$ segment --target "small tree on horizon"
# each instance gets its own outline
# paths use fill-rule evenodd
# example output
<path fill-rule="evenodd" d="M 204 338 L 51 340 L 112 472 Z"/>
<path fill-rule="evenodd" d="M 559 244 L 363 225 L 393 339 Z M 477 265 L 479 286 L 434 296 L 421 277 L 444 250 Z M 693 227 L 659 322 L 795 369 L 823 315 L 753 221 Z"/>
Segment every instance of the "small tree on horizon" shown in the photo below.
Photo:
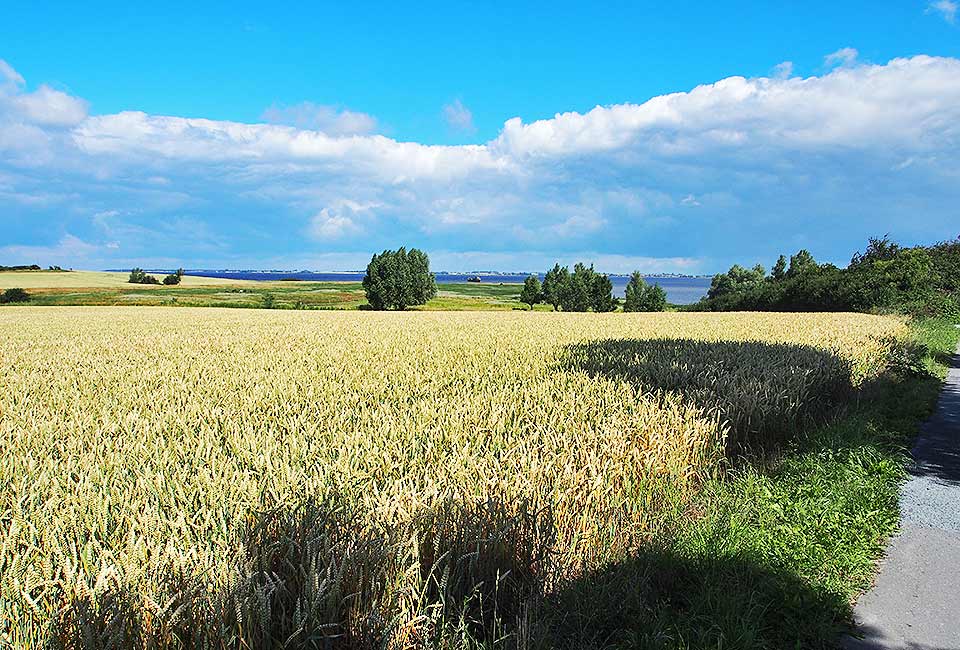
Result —
<path fill-rule="evenodd" d="M 657 312 L 665 311 L 667 304 L 667 295 L 665 290 L 657 284 L 653 284 L 648 286 L 646 297 L 646 311 Z"/>
<path fill-rule="evenodd" d="M 566 290 L 561 292 L 561 304 L 563 311 L 578 312 L 586 312 L 591 308 L 593 285 L 595 273 L 592 265 L 589 267 L 579 262 L 575 264 L 573 273 L 569 275 L 569 280 L 566 286 Z"/>
<path fill-rule="evenodd" d="M 631 276 L 626 288 L 623 308 L 625 312 L 655 312 L 664 311 L 667 303 L 666 293 L 658 284 L 649 285 L 639 271 L 634 271 Z"/>
<path fill-rule="evenodd" d="M 530 310 L 533 310 L 533 306 L 538 303 L 543 299 L 543 293 L 541 284 L 539 279 L 536 275 L 532 274 L 525 279 L 524 286 L 520 295 L 520 301 L 525 304 L 529 305 Z"/>
<path fill-rule="evenodd" d="M 613 286 L 611 281 L 606 274 L 596 274 L 593 279 L 592 288 L 592 307 L 595 312 L 599 313 L 615 311 L 619 304 L 618 299 L 613 296 Z"/>
<path fill-rule="evenodd" d="M 394 309 L 404 311 L 407 307 L 424 304 L 435 296 L 437 291 L 435 279 L 429 268 L 429 259 L 426 253 L 414 248 L 408 251 L 403 246 L 396 251 L 386 250 L 379 254 L 374 254 L 368 266 L 362 282 L 370 308 L 377 310 Z"/>
<path fill-rule="evenodd" d="M 776 280 L 782 280 L 786 275 L 787 265 L 787 261 L 785 256 L 781 254 L 772 269 L 772 278 Z"/>
<path fill-rule="evenodd" d="M 569 269 L 556 263 L 554 267 L 546 273 L 542 286 L 543 301 L 553 306 L 554 311 L 557 311 L 564 302 L 564 296 L 567 291 L 570 279 Z"/>
<path fill-rule="evenodd" d="M 805 249 L 801 249 L 796 255 L 791 256 L 789 266 L 786 273 L 786 277 L 793 277 L 810 270 L 815 269 L 818 265 L 810 252 Z"/>

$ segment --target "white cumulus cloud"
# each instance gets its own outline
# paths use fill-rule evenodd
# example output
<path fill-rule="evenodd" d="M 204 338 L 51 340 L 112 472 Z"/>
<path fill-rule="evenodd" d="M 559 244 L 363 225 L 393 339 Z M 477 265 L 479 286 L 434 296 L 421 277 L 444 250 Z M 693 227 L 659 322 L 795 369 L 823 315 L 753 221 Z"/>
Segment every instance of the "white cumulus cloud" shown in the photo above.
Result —
<path fill-rule="evenodd" d="M 9 128 L 13 124 L 62 127 L 70 127 L 79 124 L 87 115 L 88 105 L 86 101 L 45 85 L 40 86 L 32 92 L 25 91 L 26 80 L 7 62 L 0 58 L 0 126 Z"/>
<path fill-rule="evenodd" d="M 350 200 L 341 200 L 331 206 L 322 208 L 311 220 L 309 232 L 315 238 L 321 240 L 333 240 L 356 235 L 363 232 L 361 221 L 363 214 L 379 207 L 379 203 L 360 203 Z"/>
<path fill-rule="evenodd" d="M 656 270 L 691 270 L 722 250 L 723 260 L 773 254 L 799 240 L 828 256 L 848 255 L 869 235 L 898 231 L 914 241 L 955 235 L 953 207 L 960 196 L 960 59 L 923 56 L 895 59 L 883 64 L 858 63 L 853 49 L 830 55 L 831 69 L 820 76 L 798 78 L 781 66 L 769 77 L 732 77 L 637 103 L 602 106 L 525 123 L 520 117 L 508 120 L 496 138 L 481 144 L 442 146 L 400 141 L 373 133 L 344 135 L 367 128 L 342 111 L 329 114 L 345 123 L 326 129 L 163 116 L 134 111 L 88 116 L 84 100 L 43 86 L 31 91 L 10 65 L 0 69 L 0 196 L 11 197 L 19 233 L 34 232 L 37 239 L 75 227 L 79 215 L 92 215 L 82 241 L 116 243 L 125 256 L 154 254 L 161 241 L 207 263 L 228 265 L 243 260 L 311 260 L 310 251 L 322 245 L 327 260 L 355 260 L 360 252 L 407 244 L 452 254 L 485 245 L 491 255 L 516 255 L 530 248 L 563 259 L 591 253 L 595 261 L 670 260 Z M 96 243 L 96 254 L 109 261 L 111 249 Z"/>

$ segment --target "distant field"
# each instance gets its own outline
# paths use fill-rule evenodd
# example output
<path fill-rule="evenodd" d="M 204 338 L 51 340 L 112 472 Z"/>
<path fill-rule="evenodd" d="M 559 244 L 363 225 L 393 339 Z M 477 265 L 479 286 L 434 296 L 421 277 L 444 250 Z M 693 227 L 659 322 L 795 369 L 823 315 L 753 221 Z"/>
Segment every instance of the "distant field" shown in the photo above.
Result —
<path fill-rule="evenodd" d="M 130 287 L 127 282 L 128 274 L 124 272 L 78 271 L 13 271 L 9 272 L 0 272 L 0 289 L 17 288 L 31 289 L 54 288 L 89 288 Z M 180 287 L 190 287 L 250 284 L 250 281 L 189 276 L 183 276 Z M 147 290 L 157 285 L 136 285 Z M 162 275 L 152 274 L 162 280 Z"/>
<path fill-rule="evenodd" d="M 41 306 L 170 306 L 259 308 L 264 306 L 269 296 L 275 309 L 356 309 L 367 303 L 361 283 L 353 281 L 308 282 L 304 281 L 255 281 L 184 276 L 182 284 L 174 286 L 129 284 L 125 273 L 96 272 L 81 271 L 64 273 L 40 271 L 36 272 L 0 272 L 0 289 L 16 287 L 27 289 L 31 295 L 30 304 Z M 520 284 L 438 284 L 438 296 L 426 305 L 412 308 L 416 310 L 475 311 L 527 309 L 519 302 Z M 549 310 L 548 306 L 538 305 L 538 310 Z"/>
<path fill-rule="evenodd" d="M 879 376 L 906 326 L 895 318 L 844 314 L 711 314 L 395 313 L 143 308 L 0 308 L 0 639 L 15 647 L 120 648 L 244 647 L 415 648 L 686 647 L 658 644 L 685 615 L 720 626 L 728 640 L 738 618 L 690 608 L 729 606 L 775 627 L 754 633 L 791 635 L 780 616 L 764 616 L 765 591 L 744 607 L 729 599 L 730 590 L 773 584 L 759 569 L 730 569 L 707 586 L 723 595 L 698 599 L 704 587 L 682 588 L 679 583 L 720 570 L 692 563 L 697 548 L 720 533 L 700 531 L 676 557 L 656 556 L 682 537 L 680 531 L 732 500 L 717 483 L 733 451 L 779 446 L 850 398 L 854 388 Z M 848 515 L 766 515 L 741 527 L 783 538 L 808 522 L 854 530 L 870 503 Z M 752 497 L 714 519 L 722 525 L 764 498 Z M 808 587 L 783 583 L 786 602 L 807 598 Z M 815 578 L 834 565 L 818 558 L 809 574 Z"/>

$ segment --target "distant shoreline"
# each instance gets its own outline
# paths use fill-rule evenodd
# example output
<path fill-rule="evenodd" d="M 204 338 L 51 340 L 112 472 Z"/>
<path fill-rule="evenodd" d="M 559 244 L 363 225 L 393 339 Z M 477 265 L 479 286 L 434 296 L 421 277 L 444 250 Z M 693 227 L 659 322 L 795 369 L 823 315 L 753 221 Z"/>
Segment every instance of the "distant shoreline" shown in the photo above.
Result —
<path fill-rule="evenodd" d="M 302 269 L 283 270 L 271 269 L 185 269 L 185 274 L 200 275 L 207 273 L 238 275 L 245 274 L 282 275 L 293 276 L 299 274 L 328 275 L 350 275 L 365 274 L 364 270 L 321 271 Z M 463 271 L 445 271 L 433 271 L 434 276 L 456 276 L 471 275 L 483 277 L 509 277 L 535 275 L 543 275 L 543 272 L 523 271 L 510 272 L 504 271 L 477 271 L 473 270 Z M 713 274 L 650 273 L 648 273 L 643 273 L 644 278 L 673 278 L 706 279 L 712 278 Z M 173 273 L 177 269 L 147 269 L 147 273 Z M 600 272 L 611 277 L 630 277 L 631 273 L 605 273 Z M 107 272 L 129 272 L 131 269 L 103 269 Z"/>

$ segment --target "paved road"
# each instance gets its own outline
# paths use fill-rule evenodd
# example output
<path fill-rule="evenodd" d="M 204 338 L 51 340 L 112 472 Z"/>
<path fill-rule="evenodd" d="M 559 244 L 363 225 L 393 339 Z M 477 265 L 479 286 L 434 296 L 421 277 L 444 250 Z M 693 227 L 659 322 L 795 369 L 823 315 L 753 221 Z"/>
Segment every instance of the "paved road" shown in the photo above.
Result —
<path fill-rule="evenodd" d="M 855 608 L 855 618 L 861 639 L 845 638 L 842 645 L 849 650 L 895 649 L 900 650 L 960 650 L 960 348 L 958 348 L 935 413 L 924 425 L 913 450 L 914 463 L 910 480 L 902 487 L 901 498 L 902 519 L 900 533 L 891 539 L 874 588 L 860 599 Z"/>

